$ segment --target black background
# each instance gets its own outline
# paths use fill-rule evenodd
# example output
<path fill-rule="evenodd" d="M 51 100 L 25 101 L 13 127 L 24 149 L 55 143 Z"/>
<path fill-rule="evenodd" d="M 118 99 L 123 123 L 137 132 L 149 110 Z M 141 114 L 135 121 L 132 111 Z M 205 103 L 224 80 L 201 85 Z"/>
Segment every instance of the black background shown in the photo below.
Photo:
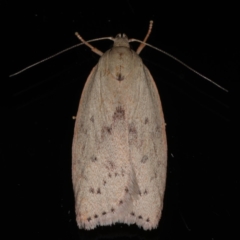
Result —
<path fill-rule="evenodd" d="M 54 2 L 35 1 L 31 3 L 15 3 L 10 1 L 4 4 L 4 27 L 7 33 L 3 38 L 6 42 L 7 52 L 6 78 L 7 88 L 2 88 L 7 95 L 4 99 L 2 121 L 4 141 L 1 145 L 3 188 L 3 198 L 6 202 L 2 211 L 9 240 L 13 234 L 26 239 L 184 239 L 232 239 L 237 226 L 234 218 L 236 210 L 236 172 L 234 166 L 235 159 L 230 157 L 229 114 L 229 94 L 223 91 L 201 78 L 173 60 L 154 50 L 146 47 L 140 55 L 152 74 L 158 88 L 162 103 L 167 127 L 168 149 L 168 171 L 163 213 L 158 230 L 144 231 L 135 226 L 119 225 L 111 227 L 100 227 L 92 231 L 78 230 L 75 222 L 73 193 L 71 179 L 71 148 L 74 124 L 72 117 L 76 114 L 83 86 L 92 68 L 98 61 L 99 57 L 85 46 L 70 51 L 11 78 L 7 76 L 79 42 L 73 33 L 78 31 L 86 40 L 106 36 L 114 36 L 118 33 L 126 33 L 129 38 L 143 39 L 147 31 L 150 20 L 154 20 L 153 32 L 147 42 L 168 52 L 227 89 L 231 88 L 231 82 L 238 80 L 237 66 L 239 49 L 232 11 L 225 6 L 211 6 L 198 3 L 187 5 L 171 3 L 167 6 L 164 2 L 146 1 L 142 2 L 130 1 L 78 1 Z M 92 43 L 104 52 L 112 46 L 110 40 Z M 135 43 L 131 45 L 135 50 L 139 44 Z"/>

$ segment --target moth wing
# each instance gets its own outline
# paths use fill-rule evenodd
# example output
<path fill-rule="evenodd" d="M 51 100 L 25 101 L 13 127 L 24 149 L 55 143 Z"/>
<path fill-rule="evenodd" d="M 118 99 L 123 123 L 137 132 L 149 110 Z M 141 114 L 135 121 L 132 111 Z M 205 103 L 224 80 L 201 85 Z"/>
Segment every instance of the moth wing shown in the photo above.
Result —
<path fill-rule="evenodd" d="M 132 205 L 129 195 L 126 195 L 126 186 L 132 186 L 134 182 L 130 173 L 129 166 L 129 151 L 125 151 L 128 147 L 128 126 L 124 118 L 124 110 L 112 104 L 114 96 L 106 92 L 107 87 L 105 83 L 108 79 L 104 72 L 104 65 L 100 64 L 105 61 L 101 61 L 93 69 L 86 82 L 81 98 L 75 124 L 72 152 L 72 176 L 75 199 L 75 206 L 77 223 L 80 228 L 92 229 L 99 225 L 109 225 L 115 222 L 125 222 L 126 215 Z M 113 99 L 105 100 L 109 97 Z"/>
<path fill-rule="evenodd" d="M 140 191 L 138 200 L 134 202 L 133 209 L 131 213 L 130 212 L 129 222 L 134 222 L 139 226 L 146 230 L 149 229 L 156 228 L 160 218 L 163 205 L 163 200 L 165 188 L 167 161 L 167 147 L 165 127 L 165 123 L 160 99 L 156 85 L 148 69 L 143 65 L 140 81 L 140 91 L 138 103 L 131 119 L 129 131 L 129 141 L 131 152 L 131 159 L 136 176 Z"/>

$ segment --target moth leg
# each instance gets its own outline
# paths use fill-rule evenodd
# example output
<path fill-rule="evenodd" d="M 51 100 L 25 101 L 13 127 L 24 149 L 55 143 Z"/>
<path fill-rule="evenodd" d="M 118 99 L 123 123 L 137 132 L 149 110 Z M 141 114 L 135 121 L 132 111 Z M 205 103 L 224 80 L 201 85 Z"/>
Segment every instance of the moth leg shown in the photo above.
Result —
<path fill-rule="evenodd" d="M 152 30 L 153 25 L 153 21 L 151 20 L 149 24 L 148 32 L 147 33 L 143 41 L 144 43 L 141 43 L 138 48 L 136 52 L 137 54 L 141 54 L 140 53 L 145 46 L 144 42 L 145 43 L 149 37 Z"/>
<path fill-rule="evenodd" d="M 75 33 L 75 34 L 81 42 L 85 44 L 87 46 L 94 52 L 100 56 L 104 55 L 103 54 L 103 52 L 102 52 L 87 42 L 80 36 L 78 32 Z"/>

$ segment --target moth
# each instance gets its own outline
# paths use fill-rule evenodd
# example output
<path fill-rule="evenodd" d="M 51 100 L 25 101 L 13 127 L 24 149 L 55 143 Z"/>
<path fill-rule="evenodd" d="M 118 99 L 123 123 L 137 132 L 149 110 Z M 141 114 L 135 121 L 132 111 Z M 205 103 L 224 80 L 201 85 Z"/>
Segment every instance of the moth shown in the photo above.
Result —
<path fill-rule="evenodd" d="M 100 225 L 110 225 L 115 223 L 136 224 L 146 230 L 157 228 L 161 215 L 163 204 L 166 178 L 167 160 L 167 145 L 164 116 L 158 91 L 151 74 L 138 55 L 144 46 L 143 42 L 136 52 L 130 49 L 129 40 L 125 34 L 118 34 L 114 40 L 113 47 L 103 54 L 81 38 L 79 38 L 101 56 L 98 63 L 92 70 L 87 80 L 82 93 L 76 118 L 72 148 L 72 177 L 75 199 L 76 220 L 79 228 L 93 229 Z M 153 26 L 151 21 L 148 33 L 144 40 L 145 43 Z"/>

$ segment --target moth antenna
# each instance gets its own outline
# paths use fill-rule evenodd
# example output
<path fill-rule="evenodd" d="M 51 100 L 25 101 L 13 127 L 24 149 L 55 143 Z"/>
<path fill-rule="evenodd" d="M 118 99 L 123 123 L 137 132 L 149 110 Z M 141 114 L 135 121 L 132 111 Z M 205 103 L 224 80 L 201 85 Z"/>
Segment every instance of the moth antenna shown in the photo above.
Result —
<path fill-rule="evenodd" d="M 40 64 L 53 58 L 63 53 L 68 51 L 81 45 L 83 45 L 83 43 L 79 43 L 81 44 L 77 44 L 61 51 L 44 59 L 37 62 L 15 73 L 10 75 L 9 77 L 12 77 L 17 75 L 31 68 Z"/>
<path fill-rule="evenodd" d="M 192 231 L 191 230 L 187 224 L 182 214 L 180 212 L 180 215 L 182 219 L 182 220 L 184 223 L 184 224 L 188 231 Z"/>
<path fill-rule="evenodd" d="M 100 56 L 104 55 L 103 54 L 103 52 L 93 46 L 94 45 L 89 44 L 89 41 L 85 41 L 77 31 L 75 34 L 81 42 L 87 46 L 94 52 Z M 106 39 L 115 40 L 111 37 L 107 38 L 104 39 Z M 101 39 L 100 37 L 99 39 Z"/>
<path fill-rule="evenodd" d="M 151 20 L 149 24 L 148 32 L 147 33 L 143 41 L 139 46 L 136 52 L 137 54 L 141 54 L 140 53 L 146 45 L 145 42 L 146 44 L 147 40 L 149 37 L 151 33 L 153 25 L 153 21 Z"/>
<path fill-rule="evenodd" d="M 216 86 L 224 91 L 228 92 L 228 90 L 223 87 L 215 82 L 209 78 L 200 73 L 174 56 L 168 53 L 163 50 L 156 47 L 150 44 L 146 43 L 146 42 L 150 35 L 152 30 L 153 25 L 153 21 L 151 20 L 149 24 L 149 28 L 147 33 L 143 41 L 142 41 L 135 39 L 129 39 L 129 42 L 137 42 L 141 43 L 138 48 L 136 52 L 138 55 L 146 45 L 164 54 L 178 62 L 196 74 L 215 85 Z M 91 42 L 103 40 L 107 40 L 106 39 L 114 41 L 114 38 L 110 37 L 106 37 L 93 39 L 88 41 L 86 41 L 82 38 L 80 34 L 76 32 L 75 34 L 82 43 L 80 43 L 65 49 L 51 56 L 37 62 L 17 72 L 10 75 L 8 76 L 11 77 L 15 76 L 31 68 L 51 59 L 63 53 L 80 46 L 81 45 L 85 44 L 87 46 L 94 52 L 100 56 L 102 56 L 104 52 L 102 52 L 90 44 L 88 43 Z"/>
<path fill-rule="evenodd" d="M 27 67 L 17 72 L 10 75 L 8 76 L 11 77 L 15 76 L 29 69 L 53 58 L 63 53 L 80 46 L 80 45 L 84 45 L 83 44 L 87 45 L 88 42 L 92 42 L 97 41 L 109 39 L 109 40 L 113 40 L 113 38 L 109 37 L 105 37 L 101 38 L 98 38 L 87 41 L 87 42 L 83 40 L 84 42 L 74 45 L 59 52 L 46 58 L 35 63 L 30 65 Z M 98 55 L 100 54 L 98 53 L 97 53 Z M 91 46 L 90 43 L 89 45 Z M 99 52 L 101 52 L 100 50 Z"/>
<path fill-rule="evenodd" d="M 226 92 L 228 92 L 228 90 L 215 82 L 209 78 L 205 76 L 189 66 L 189 65 L 186 64 L 174 56 L 168 53 L 163 50 L 156 47 L 143 41 L 142 41 L 135 39 L 129 39 L 129 42 L 139 42 L 156 50 L 164 54 L 178 62 L 193 72 L 206 80 L 210 82 L 219 88 Z"/>

